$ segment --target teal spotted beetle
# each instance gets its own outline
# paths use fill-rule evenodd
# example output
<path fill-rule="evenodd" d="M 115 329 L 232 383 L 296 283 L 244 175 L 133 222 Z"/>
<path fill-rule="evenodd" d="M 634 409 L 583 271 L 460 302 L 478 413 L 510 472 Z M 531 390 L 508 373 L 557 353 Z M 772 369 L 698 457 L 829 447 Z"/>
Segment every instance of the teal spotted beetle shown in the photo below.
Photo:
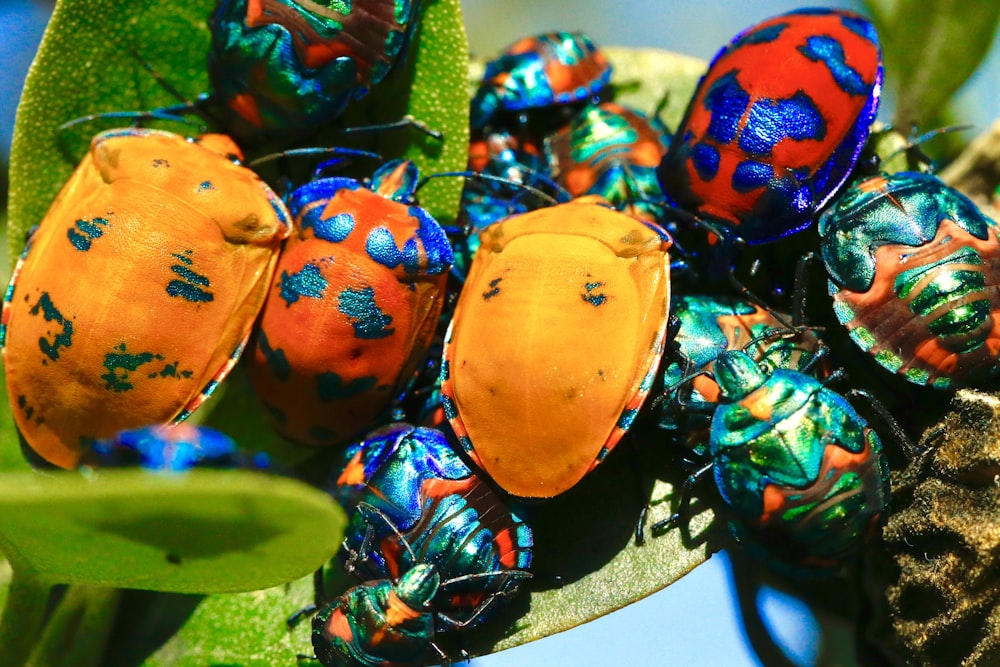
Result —
<path fill-rule="evenodd" d="M 888 507 L 890 490 L 889 471 L 879 437 L 847 400 L 807 374 L 780 368 L 767 374 L 747 352 L 730 349 L 716 358 L 714 372 L 721 391 L 721 401 L 713 413 L 709 443 L 710 461 L 686 482 L 682 507 L 696 479 L 712 471 L 718 490 L 730 514 L 729 529 L 737 541 L 778 569 L 793 574 L 822 574 L 835 572 L 875 530 Z M 681 519 L 679 514 L 652 527 L 655 532 Z"/>
<path fill-rule="evenodd" d="M 74 468 L 90 442 L 131 428 L 183 420 L 203 402 L 237 361 L 265 299 L 282 240 L 290 233 L 290 215 L 280 198 L 250 170 L 237 163 L 242 152 L 226 135 L 207 135 L 195 140 L 162 131 L 127 127 L 94 136 L 89 151 L 56 198 L 18 262 L 5 296 L 0 340 L 15 424 L 29 449 L 51 465 Z"/>
<path fill-rule="evenodd" d="M 380 415 L 386 414 L 425 356 L 437 325 L 453 255 L 445 232 L 427 211 L 411 203 L 419 173 L 411 161 L 396 160 L 379 167 L 367 187 L 359 180 L 342 177 L 319 178 L 293 191 L 287 200 L 296 231 L 285 245 L 248 359 L 248 375 L 276 430 L 297 443 L 318 447 L 345 444 L 368 429 Z"/>
<path fill-rule="evenodd" d="M 902 172 L 891 175 L 879 175 L 856 182 L 819 219 L 822 258 L 828 273 L 835 314 L 859 346 L 873 356 L 880 365 L 914 383 L 942 389 L 980 384 L 1000 375 L 1000 246 L 997 223 L 981 212 L 968 198 L 928 173 Z"/>

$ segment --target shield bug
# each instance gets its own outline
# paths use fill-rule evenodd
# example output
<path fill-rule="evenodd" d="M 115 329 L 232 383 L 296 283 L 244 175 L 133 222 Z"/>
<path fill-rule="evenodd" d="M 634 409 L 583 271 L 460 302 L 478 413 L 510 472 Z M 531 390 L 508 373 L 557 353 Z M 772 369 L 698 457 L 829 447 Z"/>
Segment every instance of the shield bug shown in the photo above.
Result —
<path fill-rule="evenodd" d="M 550 109 L 588 100 L 601 92 L 610 80 L 611 68 L 606 58 L 589 36 L 581 32 L 555 31 L 521 39 L 513 44 L 498 58 L 488 63 L 480 86 L 472 101 L 470 122 L 473 132 L 504 124 L 503 118 L 511 118 L 530 110 L 534 114 L 543 109 Z M 543 135 L 547 133 L 543 128 L 533 128 Z"/>
<path fill-rule="evenodd" d="M 613 103 L 589 104 L 570 121 L 569 125 L 547 138 L 546 144 L 555 180 L 574 197 L 590 194 L 599 195 L 620 210 L 655 222 L 665 202 L 655 171 L 669 145 L 669 132 L 658 119 L 649 117 L 637 110 Z"/>
<path fill-rule="evenodd" d="M 821 254 L 829 276 L 829 290 L 834 300 L 834 312 L 857 345 L 872 355 L 880 365 L 916 384 L 944 388 L 983 383 L 1000 373 L 1000 330 L 997 323 L 1000 313 L 1000 246 L 997 225 L 967 198 L 928 173 L 902 172 L 863 179 L 849 187 L 819 219 Z"/>
<path fill-rule="evenodd" d="M 215 134 L 192 140 L 167 132 L 133 128 L 104 132 L 94 137 L 89 151 L 53 203 L 18 262 L 4 301 L 2 339 L 7 386 L 17 427 L 29 447 L 42 458 L 59 467 L 75 467 L 87 443 L 130 428 L 183 420 L 202 403 L 236 362 L 261 307 L 277 261 L 280 242 L 289 234 L 290 216 L 278 196 L 250 170 L 238 164 L 239 148 L 227 137 Z"/>
<path fill-rule="evenodd" d="M 805 228 L 815 214 L 839 189 L 858 160 L 878 107 L 882 74 L 880 46 L 874 26 L 862 16 L 845 10 L 805 9 L 775 17 L 743 31 L 715 56 L 695 93 L 657 174 L 668 200 L 706 220 L 721 223 L 735 236 L 751 243 L 769 242 Z"/>
<path fill-rule="evenodd" d="M 651 386 L 663 348 L 669 305 L 668 234 L 657 227 L 595 203 L 571 202 L 511 217 L 484 230 L 446 338 L 441 378 L 445 412 L 460 441 L 475 462 L 502 488 L 519 497 L 552 497 L 570 488 L 605 457 L 629 428 Z"/>
<path fill-rule="evenodd" d="M 296 230 L 283 251 L 248 359 L 248 374 L 276 429 L 289 439 L 312 446 L 343 444 L 369 428 L 377 417 L 387 412 L 426 354 L 438 322 L 452 253 L 446 234 L 431 215 L 411 202 L 417 179 L 416 165 L 408 161 L 392 161 L 379 168 L 367 186 L 358 180 L 341 177 L 319 178 L 293 191 L 287 199 Z"/>
<path fill-rule="evenodd" d="M 324 665 L 336 665 L 349 658 L 360 664 L 420 664 L 438 632 L 462 630 L 477 626 L 491 611 L 517 592 L 518 584 L 529 575 L 532 541 L 530 529 L 503 505 L 499 497 L 469 469 L 450 448 L 442 432 L 395 423 L 370 434 L 367 439 L 348 448 L 335 494 L 347 499 L 347 506 L 354 508 L 344 543 L 348 570 L 368 581 L 320 610 L 313 622 L 313 646 Z M 401 609 L 400 603 L 413 613 L 386 613 L 389 608 Z"/>
<path fill-rule="evenodd" d="M 337 118 L 351 101 L 364 96 L 370 87 L 381 82 L 404 55 L 417 22 L 419 0 L 365 0 L 349 3 L 294 2 L 290 0 L 221 0 L 208 21 L 212 38 L 208 61 L 208 70 L 212 88 L 211 98 L 233 122 L 229 131 L 239 136 L 316 127 Z"/>
<path fill-rule="evenodd" d="M 889 472 L 879 437 L 846 399 L 807 374 L 781 368 L 766 373 L 749 354 L 739 350 L 727 350 L 716 359 L 714 368 L 721 399 L 713 414 L 709 444 L 710 462 L 685 484 L 712 470 L 717 489 L 731 516 L 729 527 L 736 540 L 779 570 L 799 575 L 832 573 L 841 567 L 880 523 L 889 503 Z M 654 531 L 680 517 L 676 516 L 654 527 Z"/>

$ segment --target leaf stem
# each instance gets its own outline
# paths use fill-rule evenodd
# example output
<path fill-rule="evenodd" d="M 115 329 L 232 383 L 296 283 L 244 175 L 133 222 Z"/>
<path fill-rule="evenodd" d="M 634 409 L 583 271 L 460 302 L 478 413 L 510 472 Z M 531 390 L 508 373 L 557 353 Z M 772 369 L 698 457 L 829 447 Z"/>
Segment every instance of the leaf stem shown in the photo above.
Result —
<path fill-rule="evenodd" d="M 27 661 L 42 634 L 51 585 L 32 574 L 13 569 L 7 599 L 0 622 L 0 667 L 22 667 Z"/>

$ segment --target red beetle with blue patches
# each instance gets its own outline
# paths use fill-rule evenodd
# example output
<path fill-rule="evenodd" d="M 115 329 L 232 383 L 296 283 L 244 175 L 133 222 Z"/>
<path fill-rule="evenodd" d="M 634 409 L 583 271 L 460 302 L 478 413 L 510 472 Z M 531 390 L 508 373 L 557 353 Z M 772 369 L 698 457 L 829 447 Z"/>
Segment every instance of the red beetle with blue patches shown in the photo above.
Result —
<path fill-rule="evenodd" d="M 94 137 L 89 151 L 54 201 L 18 263 L 5 297 L 0 341 L 15 423 L 31 451 L 58 467 L 75 467 L 91 441 L 131 428 L 183 420 L 203 402 L 237 361 L 266 297 L 282 240 L 290 233 L 290 215 L 281 200 L 255 173 L 239 164 L 240 150 L 226 135 L 209 135 L 193 140 L 168 132 L 132 128 L 106 131 Z"/>
<path fill-rule="evenodd" d="M 878 107 L 882 75 L 881 53 L 875 28 L 866 18 L 846 10 L 804 9 L 767 20 L 737 35 L 715 58 L 702 79 L 657 173 L 668 200 L 704 219 L 725 225 L 734 235 L 752 244 L 772 241 L 806 228 L 814 215 L 842 186 L 859 157 Z"/>
<path fill-rule="evenodd" d="M 446 280 L 453 256 L 446 234 L 430 214 L 411 203 L 418 175 L 412 161 L 392 161 L 379 168 L 368 187 L 356 179 L 339 177 L 317 179 L 295 190 L 287 201 L 297 229 L 283 251 L 248 363 L 249 376 L 276 429 L 290 439 L 313 447 L 345 443 L 365 430 L 391 406 L 428 351 L 442 306 Z"/>

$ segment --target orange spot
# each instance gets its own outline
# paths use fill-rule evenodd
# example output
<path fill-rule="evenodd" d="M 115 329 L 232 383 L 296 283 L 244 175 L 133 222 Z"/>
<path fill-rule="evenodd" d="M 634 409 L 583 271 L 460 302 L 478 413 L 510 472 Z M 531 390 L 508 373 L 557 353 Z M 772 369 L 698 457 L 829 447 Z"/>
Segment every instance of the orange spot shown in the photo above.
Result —
<path fill-rule="evenodd" d="M 327 638 L 337 637 L 349 642 L 353 637 L 353 631 L 345 615 L 341 609 L 337 608 L 330 616 L 324 629 Z"/>
<path fill-rule="evenodd" d="M 365 483 L 364 472 L 364 466 L 362 463 L 362 452 L 359 450 L 346 466 L 336 482 L 337 486 L 350 486 L 361 485 Z"/>
<path fill-rule="evenodd" d="M 248 93 L 239 93 L 232 98 L 229 103 L 230 108 L 237 114 L 255 127 L 261 127 L 262 122 L 256 100 Z"/>
<path fill-rule="evenodd" d="M 387 600 L 387 608 L 386 613 L 387 625 L 391 627 L 402 625 L 408 621 L 419 618 L 420 612 L 413 609 L 396 595 L 395 591 L 391 591 Z"/>

